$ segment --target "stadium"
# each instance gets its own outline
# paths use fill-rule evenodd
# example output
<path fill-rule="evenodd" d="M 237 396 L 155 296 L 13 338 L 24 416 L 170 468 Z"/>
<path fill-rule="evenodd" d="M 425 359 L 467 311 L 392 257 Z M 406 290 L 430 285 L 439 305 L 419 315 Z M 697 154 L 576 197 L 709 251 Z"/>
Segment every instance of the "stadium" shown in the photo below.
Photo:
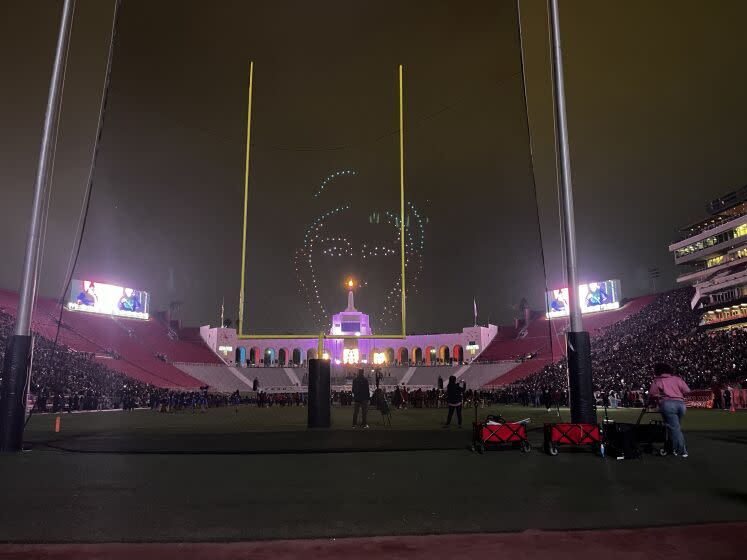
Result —
<path fill-rule="evenodd" d="M 696 289 L 690 305 L 700 314 L 699 328 L 708 329 L 726 327 L 743 323 L 747 313 L 747 281 L 744 263 L 739 260 L 747 255 L 747 241 L 741 238 L 747 234 L 747 221 L 745 217 L 747 202 L 747 188 L 742 188 L 710 202 L 708 206 L 709 216 L 700 222 L 682 228 L 682 239 L 668 248 L 674 255 L 676 264 L 690 269 L 678 277 L 677 282 L 691 285 Z"/>
<path fill-rule="evenodd" d="M 0 94 L 0 119 L 9 123 L 0 157 L 0 184 L 9 186 L 0 206 L 0 234 L 9 248 L 0 255 L 0 482 L 3 494 L 0 556 L 12 558 L 298 558 L 425 558 L 510 556 L 698 558 L 740 558 L 746 542 L 747 338 L 747 200 L 741 149 L 719 153 L 686 147 L 678 137 L 716 142 L 744 112 L 742 100 L 723 96 L 711 115 L 694 114 L 685 129 L 670 89 L 679 81 L 701 104 L 715 101 L 698 83 L 716 83 L 722 92 L 743 91 L 722 75 L 702 78 L 711 65 L 664 50 L 666 34 L 696 26 L 713 39 L 739 29 L 740 8 L 677 14 L 667 6 L 647 6 L 657 22 L 650 30 L 636 9 L 520 2 L 433 3 L 427 12 L 415 4 L 321 2 L 180 4 L 84 3 L 62 0 L 51 7 L 9 6 L 17 29 L 0 19 L 0 51 L 9 52 L 33 38 L 42 46 L 8 62 L 14 80 Z M 644 61 L 664 70 L 650 77 L 629 47 L 631 28 L 637 29 Z M 725 55 L 713 40 L 701 42 L 710 55 Z M 26 188 L 38 162 L 32 200 Z M 40 147 L 33 119 L 44 122 Z"/>
<path fill-rule="evenodd" d="M 97 370 L 105 381 L 119 380 L 112 386 L 97 383 L 93 401 L 78 389 L 85 383 L 54 379 L 54 364 L 38 364 L 39 372 L 33 376 L 30 406 L 39 412 L 109 408 L 121 408 L 128 388 L 136 408 L 152 406 L 151 394 L 162 390 L 189 392 L 205 388 L 212 393 L 305 393 L 308 389 L 308 359 L 316 359 L 316 341 L 287 339 L 279 349 L 277 340 L 254 339 L 249 353 L 238 341 L 235 328 L 183 327 L 176 321 L 169 321 L 167 312 L 145 313 L 138 319 L 104 304 L 94 311 L 76 311 L 74 301 L 61 306 L 52 300 L 39 299 L 35 310 L 34 329 L 42 345 L 58 345 L 69 359 L 81 365 L 83 375 L 95 379 Z M 471 391 L 487 391 L 526 404 L 535 401 L 534 390 L 566 391 L 563 333 L 568 329 L 567 317 L 553 317 L 552 305 L 545 314 L 526 310 L 525 318 L 514 325 L 465 327 L 461 333 L 407 336 L 404 340 L 368 338 L 353 349 L 341 340 L 325 341 L 324 352 L 331 365 L 333 391 L 350 393 L 352 380 L 359 367 L 364 368 L 372 384 L 378 371 L 380 384 L 386 391 L 402 390 L 406 396 L 412 392 L 439 389 L 452 374 Z M 600 353 L 595 370 L 595 390 L 622 402 L 624 393 L 646 391 L 654 363 L 667 359 L 678 363 L 687 382 L 694 388 L 713 390 L 710 400 L 723 409 L 722 390 L 729 385 L 734 392 L 734 407 L 746 406 L 737 386 L 745 381 L 743 322 L 729 321 L 729 330 L 699 332 L 699 314 L 689 308 L 694 295 L 690 288 L 625 301 L 616 309 L 586 314 L 586 325 L 594 337 L 594 349 Z M 331 318 L 330 331 L 342 328 L 368 329 L 368 315 L 355 309 L 352 290 L 348 295 L 348 307 Z M 6 334 L 14 321 L 18 295 L 2 289 L 0 300 Z M 645 347 L 645 341 L 662 337 L 676 339 L 667 355 Z M 620 360 L 632 351 L 646 357 L 636 370 Z M 628 340 L 635 334 L 635 338 L 622 348 L 619 339 Z M 667 324 L 660 324 L 660 317 L 669 317 Z M 342 362 L 361 355 L 371 357 Z M 628 379 L 617 373 L 628 370 Z M 532 387 L 531 394 L 518 395 Z M 59 406 L 52 405 L 56 394 Z"/>

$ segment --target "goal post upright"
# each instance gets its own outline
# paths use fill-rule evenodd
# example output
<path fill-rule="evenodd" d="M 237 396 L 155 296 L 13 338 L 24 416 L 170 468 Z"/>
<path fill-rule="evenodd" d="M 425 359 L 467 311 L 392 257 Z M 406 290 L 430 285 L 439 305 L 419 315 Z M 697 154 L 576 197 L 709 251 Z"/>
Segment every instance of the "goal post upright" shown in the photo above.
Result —
<path fill-rule="evenodd" d="M 378 335 L 339 335 L 327 334 L 323 332 L 311 334 L 244 334 L 244 308 L 245 304 L 247 233 L 248 210 L 250 145 L 253 86 L 253 61 L 250 60 L 247 112 L 245 171 L 244 176 L 244 192 L 240 286 L 238 327 L 237 338 L 241 340 L 273 339 L 275 340 L 314 339 L 319 341 L 319 348 L 320 356 L 323 349 L 323 340 L 328 339 L 404 339 L 406 335 L 406 295 L 405 208 L 404 155 L 403 78 L 403 65 L 398 65 L 399 121 L 399 159 L 400 205 L 399 230 L 401 257 L 400 261 L 401 311 L 401 333 L 390 335 L 386 334 Z"/>
<path fill-rule="evenodd" d="M 402 338 L 406 337 L 406 295 L 405 272 L 405 207 L 404 184 L 404 134 L 403 101 L 403 67 L 400 63 L 398 72 L 399 82 L 399 139 L 400 161 L 400 237 L 401 259 L 401 308 Z"/>
<path fill-rule="evenodd" d="M 253 85 L 253 61 L 250 60 L 247 113 L 245 171 L 244 178 L 243 230 L 242 240 L 241 273 L 239 303 L 239 316 L 238 320 L 239 332 L 239 337 L 243 336 L 244 301 L 245 285 L 246 249 L 247 224 L 248 204 L 248 190 L 250 150 L 251 123 L 252 107 Z"/>

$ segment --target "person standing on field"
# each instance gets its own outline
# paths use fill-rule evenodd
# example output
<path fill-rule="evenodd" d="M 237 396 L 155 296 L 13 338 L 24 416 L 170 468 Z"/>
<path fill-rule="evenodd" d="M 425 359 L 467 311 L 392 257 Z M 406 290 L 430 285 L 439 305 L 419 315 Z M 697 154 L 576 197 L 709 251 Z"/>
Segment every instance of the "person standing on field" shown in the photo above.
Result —
<path fill-rule="evenodd" d="M 649 390 L 649 399 L 657 399 L 660 412 L 672 439 L 674 454 L 686 458 L 688 455 L 683 434 L 681 428 L 681 422 L 686 410 L 684 399 L 686 394 L 690 392 L 690 388 L 679 376 L 675 375 L 672 366 L 666 363 L 657 363 L 654 367 L 655 376 Z"/>
<path fill-rule="evenodd" d="M 453 415 L 456 410 L 458 425 L 461 429 L 462 421 L 463 388 L 458 384 L 454 375 L 450 375 L 446 391 L 448 411 L 447 418 L 444 428 L 449 427 Z"/>
<path fill-rule="evenodd" d="M 367 414 L 370 396 L 370 389 L 368 380 L 364 375 L 364 370 L 359 368 L 358 375 L 353 379 L 352 388 L 354 402 L 353 421 L 352 427 L 356 428 L 359 411 L 362 411 L 362 418 L 361 427 L 365 429 L 369 427 L 367 423 Z"/>

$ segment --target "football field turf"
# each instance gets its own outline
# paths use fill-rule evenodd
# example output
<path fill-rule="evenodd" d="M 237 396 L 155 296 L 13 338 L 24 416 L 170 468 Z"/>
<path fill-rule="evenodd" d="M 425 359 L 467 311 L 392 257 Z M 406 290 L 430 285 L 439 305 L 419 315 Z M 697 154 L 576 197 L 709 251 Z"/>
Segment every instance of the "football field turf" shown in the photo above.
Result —
<path fill-rule="evenodd" d="M 542 423 L 557 419 L 557 412 L 518 407 L 500 407 L 506 419 L 532 418 L 530 438 L 535 448 L 529 455 L 510 448 L 479 455 L 469 451 L 473 410 L 465 410 L 465 428 L 442 429 L 444 409 L 411 409 L 393 412 L 392 427 L 383 427 L 378 413 L 370 415 L 370 430 L 353 430 L 350 425 L 351 408 L 335 409 L 333 430 L 305 430 L 305 408 L 238 408 L 209 409 L 205 414 L 186 412 L 163 414 L 147 411 L 64 414 L 60 434 L 53 433 L 54 415 L 33 416 L 26 434 L 34 449 L 23 454 L 0 456 L 4 506 L 0 540 L 7 542 L 207 541 L 448 533 L 653 526 L 747 520 L 747 452 L 747 413 L 689 410 L 684 427 L 691 456 L 687 459 L 646 455 L 636 460 L 601 459 L 589 452 L 562 448 L 557 458 L 541 453 Z M 638 410 L 611 411 L 617 421 L 635 421 Z"/>

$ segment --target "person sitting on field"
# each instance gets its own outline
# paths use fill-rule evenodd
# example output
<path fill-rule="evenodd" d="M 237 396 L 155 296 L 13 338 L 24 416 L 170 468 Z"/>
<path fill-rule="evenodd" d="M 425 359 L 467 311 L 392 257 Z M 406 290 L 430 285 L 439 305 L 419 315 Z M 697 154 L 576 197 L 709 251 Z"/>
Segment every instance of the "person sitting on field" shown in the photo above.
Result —
<path fill-rule="evenodd" d="M 364 375 L 364 370 L 359 368 L 358 375 L 353 379 L 352 388 L 354 402 L 353 421 L 353 428 L 357 427 L 357 422 L 359 410 L 362 410 L 362 418 L 361 427 L 365 429 L 369 427 L 367 423 L 367 416 L 370 394 L 370 389 L 368 380 Z"/>

